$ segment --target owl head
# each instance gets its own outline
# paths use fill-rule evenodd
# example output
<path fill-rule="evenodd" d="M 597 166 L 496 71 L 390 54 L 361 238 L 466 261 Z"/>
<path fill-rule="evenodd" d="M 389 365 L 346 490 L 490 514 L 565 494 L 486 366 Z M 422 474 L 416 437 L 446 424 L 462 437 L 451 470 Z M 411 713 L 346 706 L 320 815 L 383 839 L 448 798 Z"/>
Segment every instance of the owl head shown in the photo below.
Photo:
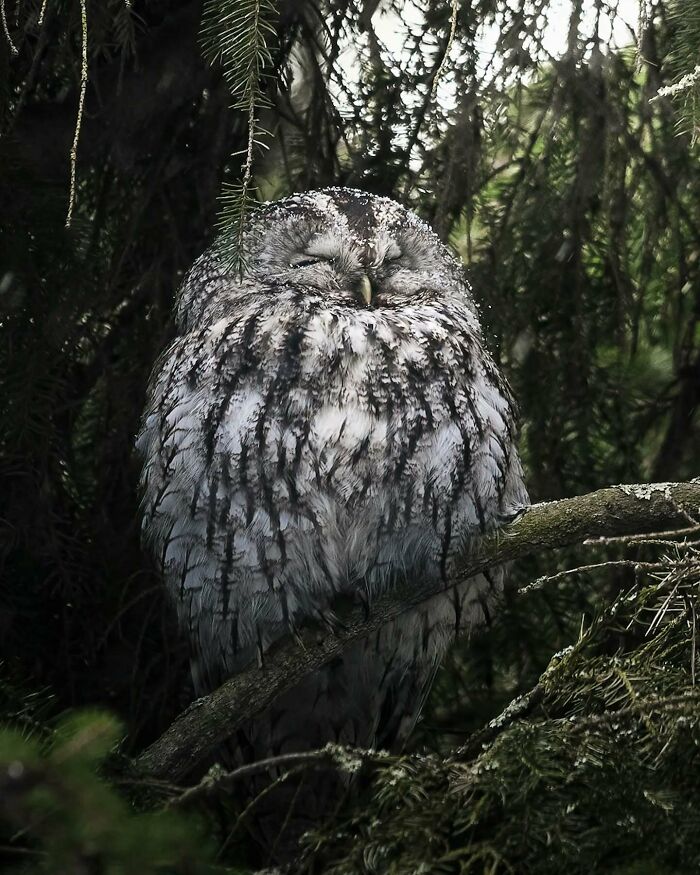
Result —
<path fill-rule="evenodd" d="M 463 267 L 436 235 L 417 215 L 391 199 L 349 188 L 328 188 L 293 195 L 261 206 L 250 217 L 244 242 L 247 270 L 243 278 L 228 276 L 226 295 L 228 306 L 235 306 L 236 300 L 253 293 L 294 289 L 320 305 L 336 308 L 393 309 L 442 301 L 451 307 L 460 306 L 476 315 L 476 309 Z M 191 276 L 198 274 L 196 283 L 186 281 L 178 300 L 179 322 L 187 324 L 212 314 L 210 308 L 214 301 L 202 295 L 202 288 L 208 288 L 207 276 L 221 280 L 221 269 L 212 258 L 215 249 L 203 256 L 193 269 Z"/>
<path fill-rule="evenodd" d="M 259 281 L 269 279 L 319 291 L 345 306 L 362 308 L 395 307 L 437 294 L 443 295 L 446 288 L 460 287 L 463 294 L 467 289 L 462 266 L 427 225 L 413 213 L 391 199 L 348 188 L 330 188 L 296 195 L 263 206 L 252 217 L 247 244 L 251 272 Z"/>

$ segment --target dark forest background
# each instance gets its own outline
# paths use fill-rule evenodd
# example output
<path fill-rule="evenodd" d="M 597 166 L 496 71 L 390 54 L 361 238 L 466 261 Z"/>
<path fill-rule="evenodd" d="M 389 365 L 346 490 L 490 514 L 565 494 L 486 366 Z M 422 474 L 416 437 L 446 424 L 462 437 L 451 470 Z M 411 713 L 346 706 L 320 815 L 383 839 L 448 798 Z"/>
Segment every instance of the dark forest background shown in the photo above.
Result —
<path fill-rule="evenodd" d="M 418 211 L 461 256 L 470 272 L 492 349 L 513 386 L 522 414 L 521 444 L 532 501 L 558 499 L 616 483 L 690 479 L 698 473 L 700 375 L 700 155 L 696 141 L 700 3 L 651 0 L 633 8 L 598 0 L 205 0 L 0 0 L 0 721 L 0 867 L 19 872 L 245 872 L 258 863 L 228 800 L 187 812 L 135 809 L 123 791 L 97 776 L 94 766 L 117 744 L 128 757 L 159 736 L 191 699 L 186 653 L 149 560 L 140 548 L 135 441 L 149 370 L 172 333 L 171 302 L 185 270 L 221 228 L 233 244 L 252 201 L 336 183 L 393 196 Z M 695 667 L 696 550 L 693 541 L 651 544 L 624 542 L 528 560 L 512 570 L 515 585 L 585 563 L 627 562 L 564 578 L 508 603 L 486 636 L 459 643 L 442 672 L 405 758 L 388 763 L 309 845 L 300 869 L 332 872 L 691 872 L 700 864 L 700 817 L 692 806 L 700 772 Z M 459 747 L 545 672 L 547 694 L 529 722 L 514 726 L 486 751 Z M 632 562 L 653 559 L 659 569 L 642 581 Z M 565 728 L 572 719 L 586 718 L 574 736 Z"/>

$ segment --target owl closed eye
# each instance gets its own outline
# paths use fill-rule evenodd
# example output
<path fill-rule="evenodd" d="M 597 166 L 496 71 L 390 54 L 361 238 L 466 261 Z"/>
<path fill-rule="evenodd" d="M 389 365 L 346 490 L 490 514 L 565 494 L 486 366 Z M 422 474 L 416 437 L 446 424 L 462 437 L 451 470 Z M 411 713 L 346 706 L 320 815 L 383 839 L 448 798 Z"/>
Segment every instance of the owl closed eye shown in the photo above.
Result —
<path fill-rule="evenodd" d="M 257 278 L 271 277 L 293 283 L 299 287 L 323 291 L 349 306 L 379 307 L 384 306 L 400 306 L 416 293 L 437 295 L 460 280 L 455 260 L 421 221 L 389 200 L 340 189 L 315 194 L 313 198 L 302 196 L 287 204 L 272 204 L 262 210 L 250 235 L 249 247 L 251 271 Z"/>

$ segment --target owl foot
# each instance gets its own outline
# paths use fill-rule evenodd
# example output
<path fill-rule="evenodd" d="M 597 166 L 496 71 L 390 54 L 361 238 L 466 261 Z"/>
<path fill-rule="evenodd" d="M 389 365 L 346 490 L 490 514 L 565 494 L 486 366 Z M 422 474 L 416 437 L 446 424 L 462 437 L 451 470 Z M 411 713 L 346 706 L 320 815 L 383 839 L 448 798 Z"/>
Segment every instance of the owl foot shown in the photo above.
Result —
<path fill-rule="evenodd" d="M 297 645 L 302 649 L 306 649 L 305 644 L 300 632 L 299 628 L 290 616 L 287 621 L 287 630 Z"/>
<path fill-rule="evenodd" d="M 329 608 L 317 610 L 316 615 L 324 627 L 332 634 L 337 637 L 342 632 L 347 631 L 347 625 Z"/>
<path fill-rule="evenodd" d="M 360 605 L 363 611 L 363 620 L 366 621 L 370 618 L 370 601 L 369 594 L 366 589 L 362 588 L 356 592 L 356 600 Z"/>
<path fill-rule="evenodd" d="M 257 637 L 256 646 L 257 664 L 260 669 L 264 667 L 264 650 L 262 638 L 261 633 L 259 628 L 256 628 Z"/>
<path fill-rule="evenodd" d="M 505 512 L 496 513 L 496 519 L 500 524 L 504 525 L 512 523 L 523 517 L 530 509 L 530 505 L 523 505 Z"/>

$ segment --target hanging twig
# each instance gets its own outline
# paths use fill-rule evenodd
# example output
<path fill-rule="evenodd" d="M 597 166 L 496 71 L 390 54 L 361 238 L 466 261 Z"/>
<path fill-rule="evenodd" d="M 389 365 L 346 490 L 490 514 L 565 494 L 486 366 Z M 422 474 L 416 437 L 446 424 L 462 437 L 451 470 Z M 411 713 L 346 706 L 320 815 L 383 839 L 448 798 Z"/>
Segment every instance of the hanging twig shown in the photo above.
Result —
<path fill-rule="evenodd" d="M 0 19 L 2 23 L 3 32 L 9 46 L 12 55 L 18 55 L 18 50 L 11 38 L 9 31 L 6 13 L 5 0 L 0 0 Z"/>
<path fill-rule="evenodd" d="M 586 573 L 604 568 L 619 567 L 629 568 L 635 571 L 642 570 L 657 571 L 666 567 L 663 563 L 641 562 L 633 560 L 611 560 L 605 562 L 590 564 L 564 570 L 554 574 L 542 576 L 518 590 L 518 594 L 523 595 L 543 588 L 545 584 L 559 581 L 572 575 Z"/>
<path fill-rule="evenodd" d="M 88 36 L 87 23 L 87 0 L 80 0 L 81 12 L 81 63 L 80 90 L 77 116 L 74 136 L 70 152 L 70 181 L 69 202 L 65 225 L 69 229 L 72 219 L 76 196 L 76 190 L 77 152 L 83 116 L 88 76 L 88 66 L 87 43 Z"/>
<path fill-rule="evenodd" d="M 456 33 L 459 4 L 459 0 L 452 0 L 451 16 L 450 21 L 450 29 L 447 41 L 438 66 L 432 79 L 431 96 L 434 96 L 438 86 L 439 81 L 449 58 L 449 54 L 454 43 Z"/>

